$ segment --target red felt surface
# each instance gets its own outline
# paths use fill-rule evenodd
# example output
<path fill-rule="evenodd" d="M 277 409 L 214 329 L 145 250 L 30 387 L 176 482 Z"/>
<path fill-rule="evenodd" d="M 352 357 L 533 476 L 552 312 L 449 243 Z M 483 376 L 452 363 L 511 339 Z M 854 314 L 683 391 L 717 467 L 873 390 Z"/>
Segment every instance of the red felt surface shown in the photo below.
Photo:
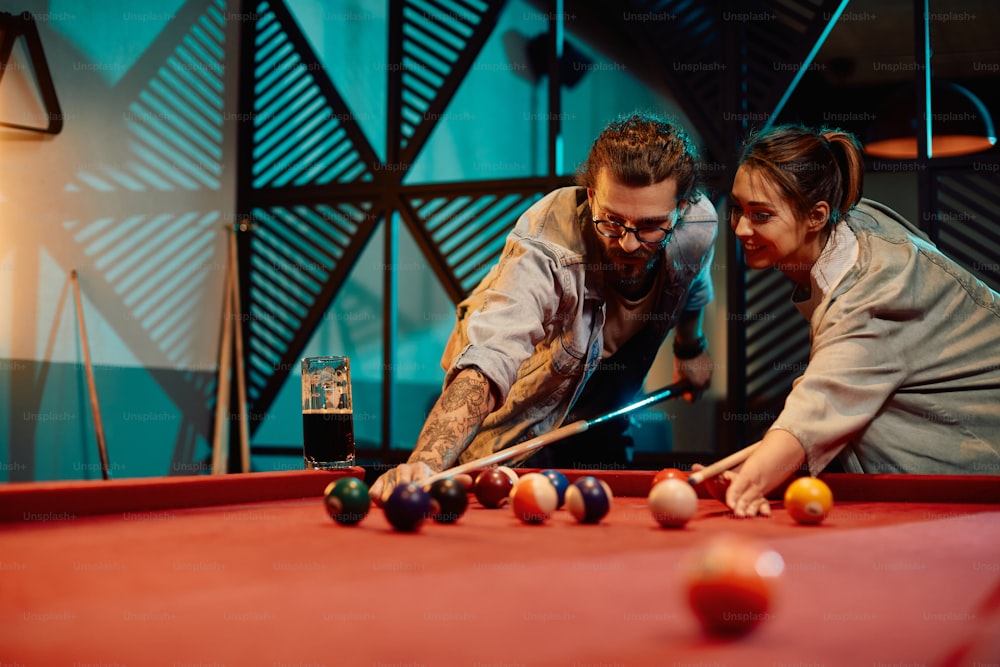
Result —
<path fill-rule="evenodd" d="M 658 528 L 641 497 L 617 497 L 610 517 L 597 526 L 579 525 L 562 509 L 545 526 L 522 525 L 508 509 L 488 510 L 474 504 L 456 525 L 425 524 L 417 534 L 396 534 L 377 508 L 359 526 L 343 527 L 329 520 L 317 494 L 303 497 L 189 508 L 113 513 L 70 520 L 22 521 L 0 524 L 0 662 L 28 665 L 139 664 L 191 665 L 220 664 L 432 665 L 919 664 L 963 665 L 996 663 L 1000 648 L 1000 507 L 991 503 L 839 501 L 825 523 L 810 528 L 793 524 L 777 502 L 771 519 L 736 520 L 716 501 L 702 499 L 698 515 L 682 531 Z M 704 638 L 684 602 L 680 566 L 704 541 L 724 533 L 742 534 L 780 551 L 786 563 L 770 616 L 756 632 L 736 642 Z M 628 481 L 641 487 L 640 474 Z"/>

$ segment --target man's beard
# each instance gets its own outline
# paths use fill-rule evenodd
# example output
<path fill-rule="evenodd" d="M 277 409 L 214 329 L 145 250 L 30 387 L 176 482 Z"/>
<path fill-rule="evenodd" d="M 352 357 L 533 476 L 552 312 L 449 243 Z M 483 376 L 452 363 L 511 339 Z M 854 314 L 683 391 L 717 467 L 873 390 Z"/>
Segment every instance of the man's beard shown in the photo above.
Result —
<path fill-rule="evenodd" d="M 626 293 L 648 286 L 648 281 L 651 277 L 655 268 L 660 260 L 660 252 L 655 252 L 645 258 L 645 263 L 622 261 L 624 257 L 635 259 L 635 255 L 615 254 L 605 253 L 606 264 L 609 268 L 607 281 L 621 292 Z"/>

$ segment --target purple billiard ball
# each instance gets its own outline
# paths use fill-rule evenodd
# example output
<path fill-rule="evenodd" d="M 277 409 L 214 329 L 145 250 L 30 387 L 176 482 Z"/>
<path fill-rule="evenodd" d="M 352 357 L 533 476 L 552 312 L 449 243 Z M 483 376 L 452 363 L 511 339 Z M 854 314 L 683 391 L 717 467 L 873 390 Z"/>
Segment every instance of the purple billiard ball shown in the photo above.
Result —
<path fill-rule="evenodd" d="M 425 519 L 432 514 L 431 495 L 418 484 L 414 483 L 409 483 L 395 487 L 383 507 L 385 515 L 390 524 L 398 531 L 405 532 L 417 531 Z"/>

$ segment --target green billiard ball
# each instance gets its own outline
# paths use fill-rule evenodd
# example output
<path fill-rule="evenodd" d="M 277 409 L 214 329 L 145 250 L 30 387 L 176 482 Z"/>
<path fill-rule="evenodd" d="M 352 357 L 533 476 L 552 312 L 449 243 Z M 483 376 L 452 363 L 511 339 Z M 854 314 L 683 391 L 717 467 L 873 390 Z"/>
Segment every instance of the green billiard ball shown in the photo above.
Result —
<path fill-rule="evenodd" d="M 353 525 L 358 523 L 367 516 L 371 502 L 368 487 L 364 482 L 352 477 L 345 477 L 330 483 L 324 491 L 324 504 L 331 518 L 343 525 Z"/>

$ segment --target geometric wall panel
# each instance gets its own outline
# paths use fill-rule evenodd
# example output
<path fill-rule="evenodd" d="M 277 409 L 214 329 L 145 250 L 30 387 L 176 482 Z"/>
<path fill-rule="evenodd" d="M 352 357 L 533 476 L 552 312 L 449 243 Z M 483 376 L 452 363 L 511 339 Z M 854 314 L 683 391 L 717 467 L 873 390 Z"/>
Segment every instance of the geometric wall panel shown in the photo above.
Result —
<path fill-rule="evenodd" d="M 440 0 L 403 0 L 402 9 L 400 69 L 399 154 L 404 164 L 411 162 L 444 109 L 495 25 L 497 15 L 503 3 L 498 1 L 466 0 L 454 3 Z"/>
<path fill-rule="evenodd" d="M 253 414 L 265 413 L 318 324 L 334 300 L 378 222 L 401 208 L 406 172 L 434 128 L 496 24 L 502 2 L 478 0 L 410 0 L 388 3 L 390 36 L 388 58 L 389 100 L 386 154 L 394 169 L 380 160 L 329 76 L 327 67 L 354 67 L 357 63 L 321 63 L 294 16 L 281 0 L 251 1 L 255 18 L 242 32 L 242 59 L 253 66 L 243 70 L 240 98 L 238 212 L 252 222 L 250 230 L 239 234 L 240 280 L 246 311 L 244 361 L 248 379 L 247 396 Z M 522 200 L 515 195 L 476 204 L 471 198 L 449 202 L 455 211 L 466 210 L 465 229 L 455 229 L 455 219 L 430 221 L 443 227 L 432 232 L 418 226 L 419 212 L 402 212 L 421 248 L 430 257 L 447 257 L 452 264 L 434 268 L 456 300 L 481 277 L 491 258 L 496 256 L 516 214 L 512 209 Z M 436 207 L 429 199 L 421 202 L 429 216 Z M 440 251 L 437 239 L 451 245 Z M 391 295 L 383 307 L 393 308 Z M 471 238 L 480 225 L 487 227 Z M 391 321 L 391 313 L 379 320 Z"/>
<path fill-rule="evenodd" d="M 630 11 L 607 12 L 608 29 L 613 31 L 615 22 L 628 22 L 624 33 L 637 57 L 648 62 L 670 64 L 657 72 L 673 91 L 686 91 L 677 97 L 708 150 L 717 160 L 730 155 L 734 149 L 725 133 L 728 125 L 760 126 L 774 118 L 776 108 L 800 71 L 800 65 L 816 53 L 824 32 L 848 0 L 783 0 L 779 2 L 695 2 L 691 0 L 631 0 L 626 3 Z M 739 94 L 730 99 L 723 84 L 728 80 L 739 80 Z M 635 21 L 625 18 L 630 14 L 647 15 L 664 16 L 670 20 Z"/>
<path fill-rule="evenodd" d="M 138 91 L 123 113 L 127 135 L 126 141 L 130 154 L 120 165 L 100 165 L 77 172 L 77 177 L 92 189 L 108 192 L 120 189 L 134 191 L 219 190 L 221 182 L 222 169 L 224 46 L 224 0 L 213 0 L 156 68 L 155 73 Z M 165 38 L 172 39 L 172 33 L 165 33 Z"/>
<path fill-rule="evenodd" d="M 539 198 L 540 192 L 523 193 L 459 195 L 446 195 L 411 198 L 404 206 L 420 227 L 424 238 L 430 242 L 424 248 L 438 259 L 434 263 L 449 270 L 442 276 L 455 302 L 468 294 L 485 275 L 498 258 L 507 236 L 524 210 Z"/>
<path fill-rule="evenodd" d="M 300 54 L 305 47 L 300 41 L 298 48 L 289 33 L 298 27 L 283 25 L 270 3 L 263 2 L 258 5 L 254 50 L 253 136 L 251 182 L 253 189 L 372 180 L 371 165 L 362 154 L 345 127 L 351 117 L 349 111 L 329 85 L 325 73 L 318 67 L 312 54 Z"/>
<path fill-rule="evenodd" d="M 135 323 L 171 364 L 180 368 L 198 365 L 197 350 L 206 326 L 201 313 L 218 305 L 204 303 L 208 296 L 203 285 L 210 284 L 220 216 L 218 212 L 190 213 L 139 214 L 122 219 L 98 219 L 79 227 L 73 226 L 73 236 L 90 260 L 92 266 L 113 289 L 121 301 L 121 312 L 126 314 L 127 321 Z"/>
<path fill-rule="evenodd" d="M 807 321 L 800 315 L 791 303 L 792 282 L 778 270 L 748 272 L 746 286 L 747 312 L 745 317 L 746 345 L 746 396 L 749 409 L 756 411 L 766 411 L 776 415 L 795 377 L 801 375 L 808 361 L 809 349 L 809 333 Z"/>
<path fill-rule="evenodd" d="M 247 311 L 249 321 L 248 398 L 253 402 L 273 396 L 329 302 L 335 287 L 340 285 L 373 231 L 375 222 L 370 203 L 341 203 L 258 208 L 253 210 L 254 228 L 250 233 L 249 300 Z"/>
<path fill-rule="evenodd" d="M 944 173 L 936 176 L 933 188 L 935 196 L 933 222 L 938 246 L 953 259 L 971 271 L 995 290 L 1000 291 L 1000 198 L 1000 176 L 997 172 L 969 171 L 962 173 Z M 991 165 L 1000 168 L 1000 162 Z"/>

